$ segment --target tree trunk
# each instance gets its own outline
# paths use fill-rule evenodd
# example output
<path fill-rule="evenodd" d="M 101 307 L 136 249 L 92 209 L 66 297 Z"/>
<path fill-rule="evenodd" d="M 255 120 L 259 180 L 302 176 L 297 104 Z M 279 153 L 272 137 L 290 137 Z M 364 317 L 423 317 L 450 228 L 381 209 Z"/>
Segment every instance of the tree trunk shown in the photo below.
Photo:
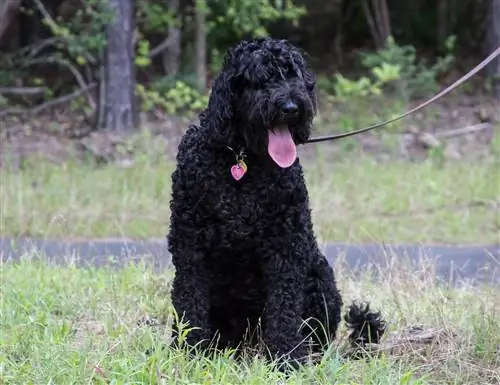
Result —
<path fill-rule="evenodd" d="M 387 0 L 378 0 L 376 7 L 376 12 L 380 14 L 379 18 L 381 27 L 380 26 L 381 35 L 381 39 L 383 46 L 385 46 L 389 37 L 392 35 L 388 4 L 387 5 Z"/>
<path fill-rule="evenodd" d="M 487 51 L 488 55 L 500 46 L 500 0 L 490 0 L 490 5 L 488 15 L 488 32 L 487 45 L 488 47 Z M 493 91 L 496 98 L 500 99 L 500 57 L 498 57 L 489 64 L 488 68 L 488 72 L 491 77 L 493 84 Z"/>
<path fill-rule="evenodd" d="M 168 38 L 171 42 L 167 49 L 162 53 L 162 59 L 165 75 L 174 76 L 179 72 L 181 57 L 181 28 L 179 24 L 181 19 L 179 15 L 179 10 L 180 0 L 170 0 L 169 5 L 169 12 L 175 16 L 174 25 L 169 26 L 168 31 Z"/>
<path fill-rule="evenodd" d="M 386 0 L 362 0 L 361 4 L 363 11 L 377 50 L 384 48 L 388 39 L 391 35 L 391 28 L 388 4 Z"/>
<path fill-rule="evenodd" d="M 21 4 L 21 0 L 1 0 L 0 3 L 0 44 L 2 41 L 2 37 L 11 23 L 12 20 Z"/>
<path fill-rule="evenodd" d="M 444 42 L 448 35 L 448 17 L 449 11 L 448 4 L 448 0 L 438 0 L 437 19 L 437 41 L 439 47 Z"/>
<path fill-rule="evenodd" d="M 195 42 L 196 60 L 196 73 L 200 92 L 205 91 L 206 87 L 207 74 L 206 63 L 207 65 L 206 54 L 207 47 L 206 34 L 206 2 L 202 0 L 198 0 L 197 3 L 195 12 L 196 34 Z"/>
<path fill-rule="evenodd" d="M 115 15 L 114 19 L 107 28 L 107 45 L 104 57 L 104 78 L 105 84 L 103 88 L 104 93 L 103 104 L 104 111 L 99 125 L 101 129 L 119 132 L 129 131 L 138 129 L 139 117 L 135 93 L 136 81 L 133 40 L 134 36 L 134 0 L 109 0 L 110 9 Z"/>

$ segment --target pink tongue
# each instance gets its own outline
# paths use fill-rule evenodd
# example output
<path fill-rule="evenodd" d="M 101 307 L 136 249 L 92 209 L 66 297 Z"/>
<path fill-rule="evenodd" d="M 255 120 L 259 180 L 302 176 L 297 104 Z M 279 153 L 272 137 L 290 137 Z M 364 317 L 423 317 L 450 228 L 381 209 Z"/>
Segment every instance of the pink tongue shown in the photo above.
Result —
<path fill-rule="evenodd" d="M 295 160 L 297 155 L 296 151 L 296 147 L 289 130 L 288 127 L 276 127 L 273 131 L 269 130 L 268 135 L 268 152 L 271 157 L 280 167 L 285 168 L 289 167 L 293 164 Z"/>

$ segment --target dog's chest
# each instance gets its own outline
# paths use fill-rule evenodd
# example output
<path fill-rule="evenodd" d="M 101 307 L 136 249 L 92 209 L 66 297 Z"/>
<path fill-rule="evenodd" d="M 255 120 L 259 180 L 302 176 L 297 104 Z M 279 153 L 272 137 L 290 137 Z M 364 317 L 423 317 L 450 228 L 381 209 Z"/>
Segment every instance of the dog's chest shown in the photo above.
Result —
<path fill-rule="evenodd" d="M 219 175 L 213 186 L 212 190 L 207 192 L 210 201 L 209 208 L 215 225 L 219 230 L 219 234 L 224 234 L 226 238 L 232 238 L 236 240 L 249 237 L 261 237 L 272 224 L 281 221 L 286 212 L 287 202 L 291 201 L 292 190 L 284 188 L 281 182 L 266 175 L 253 174 L 250 169 L 238 182 L 229 175 Z"/>
<path fill-rule="evenodd" d="M 254 223 L 266 217 L 272 208 L 274 204 L 278 203 L 276 193 L 273 194 L 273 186 L 266 185 L 259 183 L 240 180 L 236 183 L 233 181 L 225 181 L 220 183 L 218 191 L 214 191 L 214 194 L 221 194 L 217 196 L 220 201 L 220 207 L 215 207 L 216 215 L 220 220 L 233 220 L 239 218 L 249 223 Z"/>

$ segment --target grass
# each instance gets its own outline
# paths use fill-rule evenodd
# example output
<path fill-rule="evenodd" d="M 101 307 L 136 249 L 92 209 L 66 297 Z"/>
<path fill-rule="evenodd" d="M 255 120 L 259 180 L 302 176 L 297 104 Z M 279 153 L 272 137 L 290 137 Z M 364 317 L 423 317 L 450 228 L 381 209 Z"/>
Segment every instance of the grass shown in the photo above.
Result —
<path fill-rule="evenodd" d="M 424 324 L 424 329 L 436 332 L 433 343 L 422 347 L 407 341 L 365 362 L 345 359 L 345 326 L 341 328 L 339 337 L 318 364 L 305 366 L 287 378 L 255 356 L 242 362 L 234 361 L 230 351 L 211 359 L 198 355 L 192 360 L 184 350 L 170 348 L 145 355 L 145 351 L 170 341 L 168 327 L 143 326 L 137 322 L 145 317 L 155 317 L 168 325 L 172 317 L 169 295 L 172 271 L 154 275 L 148 267 L 129 265 L 120 270 L 76 268 L 70 264 L 66 267 L 52 265 L 41 256 L 30 254 L 15 263 L 4 263 L 1 272 L 1 338 L 0 365 L 2 384 L 183 384 L 187 385 L 238 384 L 414 384 L 492 385 L 500 383 L 500 301 L 497 287 L 463 285 L 457 289 L 439 285 L 432 272 L 423 262 L 418 273 L 409 270 L 400 257 L 396 257 L 389 270 L 378 272 L 382 280 L 373 281 L 369 271 L 357 278 L 339 261 L 335 269 L 346 304 L 355 299 L 368 299 L 390 322 L 389 332 L 397 332 L 409 326 Z M 303 163 L 310 194 L 316 232 L 321 239 L 354 243 L 367 242 L 481 243 L 497 242 L 500 228 L 498 164 L 496 160 L 411 163 L 391 160 L 383 162 L 364 157 L 344 156 L 332 162 L 319 145 L 315 154 Z M 20 172 L 2 170 L 0 176 L 0 235 L 48 237 L 163 237 L 168 229 L 171 161 L 159 161 L 148 153 L 134 158 L 133 167 L 125 168 L 115 165 L 97 169 L 89 164 L 68 163 L 57 165 L 40 162 Z"/>
<path fill-rule="evenodd" d="M 467 162 L 463 161 L 412 163 L 401 161 L 376 161 L 367 157 L 357 158 L 352 154 L 331 162 L 322 152 L 325 146 L 318 145 L 316 155 L 303 163 L 309 188 L 316 232 L 321 239 L 348 242 L 417 242 L 440 243 L 474 243 L 497 242 L 500 223 L 498 208 L 499 197 L 498 165 L 497 161 Z M 0 200 L 2 207 L 0 230 L 1 235 L 47 237 L 83 237 L 122 236 L 142 238 L 163 237 L 168 229 L 170 189 L 170 175 L 175 164 L 167 161 L 156 162 L 147 154 L 136 157 L 133 167 L 126 168 L 115 165 L 97 169 L 88 164 L 66 163 L 62 165 L 54 165 L 41 162 L 20 172 L 2 171 L 0 185 Z"/>
<path fill-rule="evenodd" d="M 408 343 L 401 344 L 398 352 L 388 352 L 365 361 L 345 360 L 343 349 L 346 334 L 345 325 L 341 327 L 339 338 L 318 364 L 304 366 L 287 378 L 257 357 L 250 357 L 242 362 L 234 360 L 229 351 L 210 359 L 199 356 L 189 360 L 186 350 L 169 348 L 164 350 L 157 349 L 150 357 L 144 354 L 147 349 L 165 344 L 169 337 L 168 327 L 142 326 L 137 322 L 147 316 L 155 317 L 164 322 L 171 317 L 169 296 L 171 273 L 154 274 L 145 266 L 129 265 L 121 270 L 89 269 L 55 266 L 36 255 L 26 255 L 17 263 L 7 263 L 2 268 L 1 342 L 0 365 L 2 383 L 9 384 L 226 384 L 456 384 L 498 384 L 500 380 L 500 301 L 497 288 L 464 286 L 453 288 L 438 285 L 423 262 L 418 273 L 410 272 L 399 258 L 389 271 L 381 271 L 381 280 L 375 283 L 367 272 L 361 280 L 353 278 L 340 261 L 335 269 L 346 304 L 354 299 L 369 299 L 377 309 L 381 309 L 390 323 L 388 335 L 407 326 L 422 324 L 426 328 L 445 331 L 449 337 L 437 337 L 433 345 L 427 345 L 423 351 Z"/>

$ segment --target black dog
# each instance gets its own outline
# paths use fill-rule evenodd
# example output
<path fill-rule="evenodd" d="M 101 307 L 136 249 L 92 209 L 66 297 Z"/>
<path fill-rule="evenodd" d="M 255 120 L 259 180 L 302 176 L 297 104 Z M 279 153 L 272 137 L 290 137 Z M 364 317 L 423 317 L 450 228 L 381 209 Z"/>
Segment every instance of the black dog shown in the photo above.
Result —
<path fill-rule="evenodd" d="M 335 337 L 341 316 L 342 298 L 337 289 L 333 271 L 318 248 L 311 221 L 308 195 L 301 166 L 296 154 L 296 145 L 302 143 L 309 137 L 316 108 L 314 76 L 308 69 L 300 51 L 285 40 L 260 38 L 241 42 L 226 54 L 222 71 L 215 80 L 207 109 L 200 114 L 200 125 L 189 127 L 179 146 L 176 169 L 172 176 L 171 227 L 167 240 L 176 270 L 172 293 L 172 301 L 177 313 L 195 329 L 189 332 L 186 342 L 207 348 L 217 334 L 218 347 L 235 347 L 240 344 L 247 330 L 254 330 L 259 325 L 266 346 L 272 357 L 290 358 L 295 364 L 307 356 L 307 347 L 304 341 L 315 330 L 310 339 L 316 352 Z M 370 338 L 375 343 L 385 328 L 378 314 L 353 304 L 346 316 L 346 321 L 353 330 L 352 339 L 359 342 Z M 303 320 L 308 320 L 309 326 L 303 326 Z"/>

